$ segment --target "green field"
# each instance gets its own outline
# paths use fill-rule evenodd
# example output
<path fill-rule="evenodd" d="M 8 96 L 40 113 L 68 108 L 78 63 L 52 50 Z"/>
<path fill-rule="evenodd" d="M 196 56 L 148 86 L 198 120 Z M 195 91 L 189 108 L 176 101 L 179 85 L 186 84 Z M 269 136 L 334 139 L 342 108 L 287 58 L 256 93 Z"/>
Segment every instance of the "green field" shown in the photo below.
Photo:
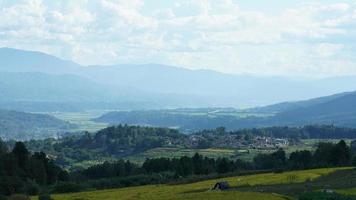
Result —
<path fill-rule="evenodd" d="M 84 131 L 94 132 L 103 128 L 106 128 L 108 124 L 106 123 L 102 123 L 91 121 L 91 120 L 111 111 L 112 110 L 87 110 L 89 111 L 75 112 L 47 112 L 41 114 L 48 114 L 58 118 L 72 123 L 78 125 L 79 128 L 72 131 Z M 179 110 L 165 110 L 165 112 L 173 114 L 179 114 L 197 116 L 217 117 L 220 116 L 234 116 L 237 118 L 242 118 L 254 116 L 255 117 L 266 117 L 274 114 L 258 113 L 252 113 L 244 111 L 235 110 L 215 109 L 193 109 L 183 110 L 177 109 Z"/>
<path fill-rule="evenodd" d="M 352 195 L 356 195 L 356 185 L 355 188 L 345 189 L 341 189 L 336 191 L 342 194 Z"/>
<path fill-rule="evenodd" d="M 207 200 L 220 199 L 233 200 L 237 199 L 242 200 L 278 200 L 293 199 L 293 198 L 275 193 L 259 192 L 239 191 L 239 187 L 250 187 L 267 185 L 296 184 L 317 179 L 342 170 L 350 170 L 350 168 L 329 168 L 327 169 L 318 169 L 278 173 L 271 173 L 252 175 L 232 177 L 221 179 L 216 179 L 181 185 L 152 185 L 117 189 L 94 191 L 66 194 L 59 194 L 53 195 L 54 200 L 92 200 L 96 199 L 105 200 L 194 200 L 198 200 L 202 199 Z M 221 181 L 221 180 L 228 181 L 231 187 L 235 187 L 236 188 L 228 191 L 212 191 L 210 190 L 216 182 Z M 356 190 L 350 190 L 350 193 L 356 192 Z M 291 175 L 295 178 L 290 179 Z M 33 197 L 34 200 L 38 197 Z M 347 190 L 344 191 L 346 194 Z"/>
<path fill-rule="evenodd" d="M 264 154 L 271 153 L 277 150 L 274 149 L 272 150 L 245 149 L 221 149 L 217 148 L 201 149 L 174 148 L 173 148 L 154 148 L 156 149 L 151 149 L 141 153 L 131 156 L 124 158 L 129 160 L 135 163 L 142 164 L 146 158 L 179 158 L 185 156 L 192 157 L 196 152 L 203 156 L 216 159 L 220 157 L 224 157 L 233 160 L 239 159 L 247 161 L 252 161 L 255 156 L 259 154 Z M 287 149 L 287 153 L 293 150 L 288 151 Z M 297 148 L 292 148 L 295 149 Z"/>
<path fill-rule="evenodd" d="M 259 154 L 268 154 L 273 153 L 277 149 L 227 149 L 219 148 L 197 149 L 180 148 L 168 147 L 162 147 L 158 148 L 150 149 L 141 153 L 126 157 L 122 158 L 125 160 L 129 160 L 134 163 L 141 165 L 147 158 L 151 159 L 156 158 L 179 158 L 185 156 L 192 157 L 196 152 L 203 156 L 216 159 L 220 157 L 224 157 L 233 160 L 240 159 L 246 161 L 253 161 L 253 158 Z M 287 154 L 299 150 L 308 150 L 313 151 L 315 148 L 315 144 L 322 140 L 314 140 L 310 141 L 308 140 L 304 140 L 305 143 L 295 146 L 291 146 L 284 148 Z M 114 158 L 106 157 L 102 157 L 102 160 L 93 160 L 85 161 L 73 164 L 74 167 L 86 167 L 102 163 L 106 161 L 114 161 Z"/>
<path fill-rule="evenodd" d="M 159 148 L 151 149 L 141 153 L 125 158 L 133 162 L 140 164 L 144 162 L 146 158 L 162 158 L 160 157 L 169 158 L 179 158 L 185 156 L 192 157 L 195 153 L 199 153 L 199 154 L 210 158 L 214 158 L 225 157 L 234 160 L 239 159 L 247 161 L 252 161 L 255 156 L 259 154 L 266 154 L 273 153 L 277 149 L 226 149 L 220 148 L 198 149 L 176 148 Z M 313 151 L 317 142 L 322 140 L 315 141 L 317 140 L 308 141 L 310 140 L 304 140 L 302 144 L 293 146 L 289 146 L 284 149 L 287 154 L 299 150 L 308 150 Z"/>
<path fill-rule="evenodd" d="M 139 164 L 143 163 L 146 159 L 147 158 L 179 158 L 183 156 L 187 156 L 190 157 L 194 156 L 195 153 L 199 153 L 201 155 L 212 158 L 225 157 L 229 158 L 233 158 L 238 154 L 238 150 L 230 149 L 197 149 L 175 148 L 154 148 L 156 149 L 151 149 L 142 153 L 128 157 L 124 158 Z"/>
<path fill-rule="evenodd" d="M 76 112 L 55 112 L 45 113 L 74 124 L 78 125 L 78 128 L 71 131 L 85 131 L 94 132 L 107 127 L 109 125 L 106 123 L 100 123 L 92 121 L 90 120 L 97 117 L 98 117 L 107 112 L 108 111 L 103 111 L 99 110 L 101 111 L 96 111 Z"/>

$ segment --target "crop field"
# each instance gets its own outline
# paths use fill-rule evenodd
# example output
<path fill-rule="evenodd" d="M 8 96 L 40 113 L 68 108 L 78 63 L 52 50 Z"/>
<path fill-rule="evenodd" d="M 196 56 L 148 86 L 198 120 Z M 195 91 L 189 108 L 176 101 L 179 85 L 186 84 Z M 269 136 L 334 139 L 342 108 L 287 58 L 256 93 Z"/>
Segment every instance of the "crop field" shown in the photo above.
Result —
<path fill-rule="evenodd" d="M 230 109 L 224 108 L 209 108 L 205 109 L 189 109 L 163 110 L 164 112 L 172 114 L 177 114 L 195 116 L 205 116 L 209 117 L 228 116 L 233 116 L 237 118 L 256 117 L 267 117 L 275 115 L 273 114 L 275 113 L 257 112 L 253 112 L 245 110 Z"/>
<path fill-rule="evenodd" d="M 221 179 L 216 179 L 187 184 L 177 185 L 152 185 L 117 189 L 94 191 L 66 194 L 59 194 L 53 195 L 54 200 L 95 200 L 99 199 L 106 200 L 185 200 L 202 199 L 207 200 L 220 199 L 233 200 L 237 199 L 242 200 L 278 200 L 293 199 L 293 198 L 283 195 L 275 193 L 243 191 L 241 191 L 237 188 L 249 186 L 250 187 L 268 185 L 272 185 L 295 184 L 314 180 L 320 177 L 326 176 L 340 170 L 346 170 L 351 168 L 329 168 L 325 169 L 318 169 L 278 173 L 270 173 L 244 176 L 232 177 Z M 212 191 L 210 190 L 215 183 L 223 180 L 228 181 L 231 187 L 236 188 L 228 191 Z M 37 199 L 37 197 L 33 197 L 33 200 Z M 290 178 L 292 175 L 293 179 Z M 351 191 L 356 192 L 356 190 Z"/>
<path fill-rule="evenodd" d="M 131 156 L 124 158 L 139 164 L 144 162 L 148 158 L 162 158 L 160 157 L 169 158 L 179 158 L 185 156 L 192 157 L 195 153 L 199 153 L 199 154 L 210 158 L 214 158 L 225 157 L 233 160 L 238 159 L 248 161 L 252 161 L 255 156 L 259 154 L 266 154 L 273 153 L 277 149 L 237 149 L 219 148 L 197 149 L 180 148 L 176 148 L 170 147 L 172 148 L 157 148 L 151 149 L 141 153 Z M 299 150 L 308 150 L 313 151 L 317 142 L 314 140 L 310 142 L 307 139 L 302 142 L 307 142 L 307 143 L 294 146 L 289 146 L 284 148 L 287 154 Z"/>
<path fill-rule="evenodd" d="M 195 153 L 199 153 L 201 155 L 212 158 L 225 157 L 230 158 L 234 158 L 234 157 L 237 153 L 237 151 L 232 149 L 197 149 L 175 148 L 154 148 L 156 149 L 151 149 L 142 153 L 125 158 L 133 162 L 138 163 L 142 163 L 144 162 L 146 158 L 179 158 L 183 156 L 187 156 L 190 157 L 194 156 Z"/>
<path fill-rule="evenodd" d="M 79 126 L 79 128 L 72 131 L 83 131 L 83 130 L 87 131 L 94 132 L 103 128 L 107 127 L 108 123 L 100 123 L 91 120 L 98 117 L 104 114 L 110 112 L 110 110 L 87 110 L 89 111 L 77 112 L 47 112 L 42 114 L 48 114 L 63 120 L 70 122 Z M 254 116 L 255 117 L 264 117 L 271 116 L 270 114 L 262 113 L 252 113 L 245 111 L 241 111 L 233 109 L 234 110 L 216 109 L 179 109 L 177 110 L 167 110 L 161 111 L 167 113 L 174 114 L 178 114 L 190 116 L 205 116 L 209 117 L 228 116 L 234 116 L 237 118 L 242 118 Z"/>

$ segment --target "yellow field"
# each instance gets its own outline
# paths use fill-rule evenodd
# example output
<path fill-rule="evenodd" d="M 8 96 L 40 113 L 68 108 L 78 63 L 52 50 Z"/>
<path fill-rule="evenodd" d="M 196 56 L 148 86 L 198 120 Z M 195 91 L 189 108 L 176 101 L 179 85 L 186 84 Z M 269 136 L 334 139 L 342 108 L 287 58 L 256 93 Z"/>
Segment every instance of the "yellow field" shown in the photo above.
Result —
<path fill-rule="evenodd" d="M 356 195 L 356 188 L 353 188 L 351 189 L 337 190 L 338 193 L 349 195 Z"/>
<path fill-rule="evenodd" d="M 246 192 L 232 191 L 222 192 L 208 190 L 219 180 L 217 179 L 182 185 L 153 185 L 118 189 L 94 191 L 68 194 L 53 195 L 54 200 L 194 200 L 201 200 L 199 199 L 208 200 L 221 200 L 219 199 L 228 200 L 233 200 L 237 199 L 242 200 L 284 200 L 288 198 L 275 194 Z M 345 168 L 330 168 L 326 169 L 319 169 L 298 171 L 274 174 L 272 173 L 253 175 L 226 178 L 222 179 L 229 182 L 231 186 L 247 185 L 260 185 L 279 184 L 295 182 L 303 182 L 309 179 L 313 179 Z M 293 176 L 293 180 L 289 179 Z M 33 199 L 37 199 L 35 196 Z"/>

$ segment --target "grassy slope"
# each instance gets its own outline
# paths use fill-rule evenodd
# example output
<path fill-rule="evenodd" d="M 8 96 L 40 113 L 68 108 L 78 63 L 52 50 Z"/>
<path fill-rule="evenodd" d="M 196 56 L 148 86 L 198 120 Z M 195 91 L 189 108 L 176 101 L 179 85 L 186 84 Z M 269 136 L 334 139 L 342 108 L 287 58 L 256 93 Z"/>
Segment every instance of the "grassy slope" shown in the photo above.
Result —
<path fill-rule="evenodd" d="M 219 179 L 214 179 L 195 183 L 179 185 L 154 185 L 107 190 L 84 192 L 78 193 L 53 195 L 55 200 L 92 200 L 96 199 L 109 200 L 118 200 L 116 199 L 125 200 L 179 200 L 202 199 L 207 200 L 218 199 L 231 200 L 235 199 L 244 200 L 282 200 L 287 198 L 281 195 L 275 194 L 251 192 L 230 191 L 226 192 L 222 192 L 208 191 Z M 272 173 L 235 177 L 225 178 L 224 180 L 228 181 L 231 186 L 256 185 L 287 184 L 292 182 L 287 178 L 291 175 L 297 176 L 292 183 L 303 182 L 309 179 L 312 180 L 321 176 L 329 174 L 341 169 L 346 169 L 344 168 L 330 168 L 328 169 L 318 169 L 280 173 L 276 174 Z M 37 199 L 35 196 L 33 200 Z"/>

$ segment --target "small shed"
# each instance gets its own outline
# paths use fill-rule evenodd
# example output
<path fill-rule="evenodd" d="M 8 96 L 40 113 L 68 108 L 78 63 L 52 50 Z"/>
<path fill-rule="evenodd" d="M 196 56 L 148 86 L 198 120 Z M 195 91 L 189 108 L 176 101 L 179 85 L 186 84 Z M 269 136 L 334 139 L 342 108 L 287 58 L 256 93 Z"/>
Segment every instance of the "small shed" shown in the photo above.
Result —
<path fill-rule="evenodd" d="M 217 182 L 212 189 L 213 190 L 226 190 L 230 188 L 229 184 L 227 183 L 229 182 L 224 181 L 222 182 Z"/>

